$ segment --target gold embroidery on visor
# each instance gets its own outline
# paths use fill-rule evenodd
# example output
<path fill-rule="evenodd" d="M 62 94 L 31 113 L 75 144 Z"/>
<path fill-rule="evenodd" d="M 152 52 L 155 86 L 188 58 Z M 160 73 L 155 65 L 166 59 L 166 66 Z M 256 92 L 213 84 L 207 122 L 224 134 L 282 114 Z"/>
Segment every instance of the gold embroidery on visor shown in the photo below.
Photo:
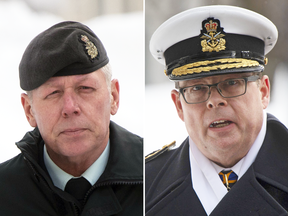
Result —
<path fill-rule="evenodd" d="M 205 72 L 208 72 L 216 70 L 220 70 L 236 68 L 241 68 L 259 66 L 259 62 L 254 60 L 245 59 L 237 58 L 228 58 L 226 59 L 221 59 L 210 61 L 203 61 L 187 64 L 178 68 L 176 68 L 172 71 L 172 75 L 176 76 L 180 76 L 190 74 Z M 212 64 L 218 64 L 216 65 L 210 65 Z"/>

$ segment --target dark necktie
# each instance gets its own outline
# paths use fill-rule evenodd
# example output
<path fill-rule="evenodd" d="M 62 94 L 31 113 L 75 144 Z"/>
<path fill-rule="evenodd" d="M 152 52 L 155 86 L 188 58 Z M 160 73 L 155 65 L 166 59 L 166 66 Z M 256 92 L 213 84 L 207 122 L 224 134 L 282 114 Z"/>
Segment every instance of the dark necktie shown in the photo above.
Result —
<path fill-rule="evenodd" d="M 231 189 L 231 188 L 236 182 L 238 178 L 237 174 L 236 174 L 231 170 L 226 170 L 228 171 L 222 170 L 219 174 L 220 177 L 223 183 L 226 187 L 228 191 Z"/>
<path fill-rule="evenodd" d="M 83 177 L 79 177 L 81 178 L 71 178 L 67 183 L 65 187 L 65 191 L 67 192 L 73 196 L 81 203 L 83 203 L 85 196 L 88 191 L 91 187 L 91 184 Z"/>

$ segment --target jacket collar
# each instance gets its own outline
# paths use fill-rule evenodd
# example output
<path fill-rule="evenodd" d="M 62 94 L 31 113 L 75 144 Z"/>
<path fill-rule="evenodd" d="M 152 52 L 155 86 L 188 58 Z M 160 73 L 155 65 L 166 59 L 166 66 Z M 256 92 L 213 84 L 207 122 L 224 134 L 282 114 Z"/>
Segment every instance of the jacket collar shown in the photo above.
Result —
<path fill-rule="evenodd" d="M 287 173 L 288 167 L 288 149 L 287 145 L 288 135 L 287 128 L 272 115 L 268 115 L 267 131 L 263 145 L 260 150 L 254 165 L 256 176 L 257 178 L 264 179 L 272 184 L 281 188 L 288 193 L 288 171 Z"/>
<path fill-rule="evenodd" d="M 288 170 L 288 148 L 286 144 L 288 137 L 287 129 L 274 117 L 268 113 L 267 122 L 268 120 L 266 135 L 263 144 L 253 165 L 247 171 L 244 175 L 215 208 L 211 215 L 244 215 L 250 211 L 260 215 L 286 215 L 287 213 L 264 188 L 259 182 L 259 180 L 268 184 L 273 188 L 279 188 L 288 194 L 288 174 L 281 169 Z M 147 193 L 146 200 L 154 199 L 150 202 L 146 202 L 147 215 L 153 215 L 160 211 L 167 211 L 168 215 L 176 215 L 182 213 L 182 215 L 189 214 L 193 212 L 197 215 L 206 215 L 206 214 L 192 187 L 188 152 L 189 144 L 187 138 L 178 149 L 174 150 L 170 157 L 165 163 Z M 248 199 L 248 202 L 244 201 L 239 207 L 239 201 Z M 190 204 L 184 205 L 185 200 L 190 200 Z M 191 207 L 192 200 L 194 200 L 193 205 L 193 211 Z"/>
<path fill-rule="evenodd" d="M 189 155 L 189 141 L 188 137 L 177 149 L 164 153 L 166 154 L 171 154 L 170 157 L 166 158 L 162 168 L 159 172 L 151 185 L 149 189 L 146 193 L 146 216 L 155 215 L 161 211 L 161 213 L 165 212 L 165 215 L 188 215 L 193 213 L 193 215 L 202 216 L 206 215 L 205 211 L 200 202 L 195 192 L 192 187 L 190 168 Z"/>
<path fill-rule="evenodd" d="M 129 132 L 115 123 L 110 120 L 110 154 L 107 165 L 104 172 L 98 181 L 98 182 L 111 181 L 136 181 L 143 182 L 143 174 L 142 169 L 139 169 L 139 167 L 143 167 L 143 155 L 142 138 L 139 137 Z M 47 173 L 43 169 L 41 165 L 43 156 L 43 147 L 44 143 L 38 128 L 35 128 L 34 130 L 26 133 L 22 140 L 16 143 L 16 144 L 23 154 L 23 156 L 29 160 L 34 167 L 37 172 L 45 178 L 47 179 Z"/>
<path fill-rule="evenodd" d="M 138 136 L 129 132 L 115 123 L 111 121 L 110 124 L 110 154 L 107 166 L 103 174 L 100 178 L 98 182 L 107 181 L 137 181 L 142 183 L 143 179 L 143 148 L 142 144 L 143 140 Z"/>

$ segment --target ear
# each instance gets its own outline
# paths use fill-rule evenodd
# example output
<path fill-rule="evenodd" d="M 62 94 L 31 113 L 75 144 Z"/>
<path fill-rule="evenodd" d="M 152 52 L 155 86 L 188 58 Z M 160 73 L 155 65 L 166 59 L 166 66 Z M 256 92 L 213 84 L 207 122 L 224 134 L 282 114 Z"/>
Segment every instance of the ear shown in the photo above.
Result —
<path fill-rule="evenodd" d="M 174 89 L 174 90 L 171 91 L 171 97 L 173 101 L 177 111 L 179 118 L 183 121 L 184 121 L 184 117 L 182 105 L 180 98 L 180 93 Z"/>
<path fill-rule="evenodd" d="M 32 104 L 30 99 L 27 94 L 23 93 L 21 95 L 21 102 L 27 119 L 31 127 L 36 127 L 37 125 L 36 121 L 33 114 L 32 108 Z"/>
<path fill-rule="evenodd" d="M 261 98 L 263 109 L 266 109 L 270 101 L 270 84 L 269 77 L 267 75 L 263 75 L 263 76 L 260 81 L 261 82 L 260 85 Z"/>
<path fill-rule="evenodd" d="M 119 89 L 120 91 L 119 83 L 117 79 L 113 79 L 111 82 L 111 109 L 110 111 L 111 115 L 115 115 L 117 113 L 119 106 Z"/>

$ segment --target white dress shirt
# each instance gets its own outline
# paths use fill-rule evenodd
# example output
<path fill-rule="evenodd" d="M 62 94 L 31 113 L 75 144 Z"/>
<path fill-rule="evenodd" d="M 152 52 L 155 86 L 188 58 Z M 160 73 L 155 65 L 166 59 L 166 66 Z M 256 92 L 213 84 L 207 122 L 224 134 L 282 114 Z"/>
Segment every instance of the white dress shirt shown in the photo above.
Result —
<path fill-rule="evenodd" d="M 191 138 L 189 136 L 189 143 L 190 149 L 189 153 L 191 173 L 192 182 L 192 186 L 195 191 L 205 210 L 208 216 L 218 204 L 228 191 L 222 182 L 218 174 L 218 173 L 224 169 L 211 161 L 202 154 L 197 147 Z M 246 156 L 242 158 L 239 162 L 229 169 L 233 170 L 238 176 L 238 180 L 242 177 L 254 161 L 261 147 L 265 137 L 266 131 L 266 125 L 267 115 L 265 111 L 263 111 L 263 120 L 262 127 L 255 141 Z M 228 168 L 225 169 L 228 170 Z"/>
<path fill-rule="evenodd" d="M 71 178 L 78 178 L 82 176 L 83 177 L 90 182 L 91 185 L 94 185 L 97 181 L 104 171 L 108 161 L 110 150 L 110 141 L 108 141 L 108 143 L 105 149 L 98 159 L 80 176 L 73 176 L 67 173 L 57 166 L 52 160 L 47 152 L 46 146 L 44 144 L 44 162 L 48 172 L 55 186 L 63 190 L 64 190 L 67 183 Z"/>

